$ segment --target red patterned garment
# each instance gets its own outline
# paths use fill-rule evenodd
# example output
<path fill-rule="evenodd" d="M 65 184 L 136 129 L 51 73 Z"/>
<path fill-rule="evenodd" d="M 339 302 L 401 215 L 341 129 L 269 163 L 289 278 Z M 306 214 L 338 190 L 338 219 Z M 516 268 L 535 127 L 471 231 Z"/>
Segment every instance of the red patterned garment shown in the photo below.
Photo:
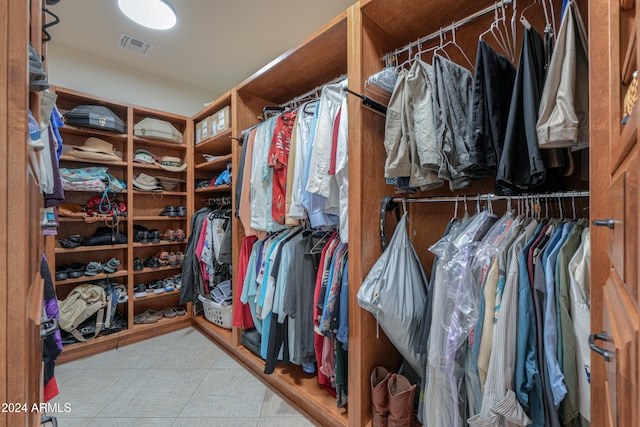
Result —
<path fill-rule="evenodd" d="M 272 206 L 272 215 L 274 223 L 285 224 L 286 186 L 288 161 L 291 138 L 293 127 L 297 114 L 296 110 L 283 113 L 279 116 L 276 123 L 268 158 L 268 166 L 274 168 L 272 195 L 273 199 Z"/>

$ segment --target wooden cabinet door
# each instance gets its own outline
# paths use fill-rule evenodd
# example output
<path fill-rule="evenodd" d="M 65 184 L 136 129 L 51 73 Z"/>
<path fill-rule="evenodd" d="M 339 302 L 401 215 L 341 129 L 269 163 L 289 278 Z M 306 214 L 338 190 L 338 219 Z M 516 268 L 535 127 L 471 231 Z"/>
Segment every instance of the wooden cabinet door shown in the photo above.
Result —
<path fill-rule="evenodd" d="M 636 104 L 625 125 L 620 124 L 623 115 L 624 101 L 631 75 L 638 67 L 638 12 L 634 1 L 614 1 L 598 0 L 590 3 L 591 113 L 591 205 L 593 222 L 592 239 L 591 324 L 593 335 L 591 359 L 591 425 L 620 426 L 640 426 L 640 394 L 638 390 L 640 375 L 640 336 L 638 270 L 640 262 L 639 252 L 638 205 L 638 136 L 640 117 L 640 106 Z"/>

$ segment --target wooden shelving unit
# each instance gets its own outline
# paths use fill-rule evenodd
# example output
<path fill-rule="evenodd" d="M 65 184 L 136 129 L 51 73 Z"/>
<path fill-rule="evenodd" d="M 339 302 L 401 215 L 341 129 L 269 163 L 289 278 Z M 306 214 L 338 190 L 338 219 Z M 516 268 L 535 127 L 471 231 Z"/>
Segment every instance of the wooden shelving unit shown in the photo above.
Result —
<path fill-rule="evenodd" d="M 224 193 L 229 193 L 232 189 L 232 187 L 228 185 L 221 185 L 219 186 L 215 186 L 197 189 L 194 191 L 197 193 L 203 194 L 207 193 L 209 194 Z"/>
<path fill-rule="evenodd" d="M 106 279 L 113 278 L 124 277 L 128 276 L 128 270 L 119 270 L 111 274 L 105 273 L 101 273 L 94 276 L 85 276 L 78 278 L 71 278 L 64 280 L 60 280 L 56 281 L 55 285 L 60 286 L 72 284 L 83 283 L 89 281 L 93 281 Z"/>

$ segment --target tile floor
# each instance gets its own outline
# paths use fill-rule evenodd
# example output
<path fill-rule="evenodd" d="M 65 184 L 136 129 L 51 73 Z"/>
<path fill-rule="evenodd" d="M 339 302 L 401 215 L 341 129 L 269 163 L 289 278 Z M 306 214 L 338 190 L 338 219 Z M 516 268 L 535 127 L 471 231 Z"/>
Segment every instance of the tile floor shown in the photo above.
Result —
<path fill-rule="evenodd" d="M 70 404 L 70 412 L 49 414 L 56 416 L 60 427 L 154 426 L 161 427 L 305 427 L 316 425 L 266 386 L 251 373 L 193 327 L 181 330 L 61 365 L 55 371 L 60 393 L 52 402 L 63 408 L 65 403 Z"/>

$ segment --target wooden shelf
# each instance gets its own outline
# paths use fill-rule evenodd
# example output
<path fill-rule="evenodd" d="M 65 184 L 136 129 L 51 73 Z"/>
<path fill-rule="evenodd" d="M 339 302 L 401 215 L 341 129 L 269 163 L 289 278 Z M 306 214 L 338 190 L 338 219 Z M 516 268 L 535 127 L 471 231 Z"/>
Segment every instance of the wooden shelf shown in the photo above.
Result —
<path fill-rule="evenodd" d="M 178 220 L 183 220 L 187 219 L 187 216 L 134 216 L 133 220 L 136 221 L 157 221 Z"/>
<path fill-rule="evenodd" d="M 148 300 L 164 297 L 175 296 L 180 294 L 180 290 L 174 290 L 174 291 L 158 293 L 157 294 L 149 291 L 147 291 L 147 295 L 144 297 L 133 297 L 132 301 L 135 303 L 135 302 L 144 301 L 150 301 Z"/>
<path fill-rule="evenodd" d="M 164 141 L 134 136 L 133 139 L 134 143 L 140 145 L 144 145 L 150 147 L 157 147 L 173 149 L 180 150 L 186 150 L 187 147 L 185 143 L 175 143 Z"/>
<path fill-rule="evenodd" d="M 83 128 L 69 125 L 65 124 L 65 126 L 58 128 L 61 134 L 69 133 L 68 134 L 87 136 L 87 138 L 93 136 L 101 136 L 106 138 L 113 139 L 121 141 L 127 141 L 127 134 L 122 134 L 90 128 Z"/>
<path fill-rule="evenodd" d="M 107 245 L 85 246 L 80 246 L 76 248 L 72 249 L 68 249 L 57 247 L 55 249 L 55 254 L 67 254 L 88 252 L 99 251 L 117 250 L 122 249 L 127 249 L 128 245 L 126 244 L 118 244 L 114 245 Z"/>
<path fill-rule="evenodd" d="M 197 189 L 194 191 L 197 193 L 214 193 L 212 194 L 221 193 L 230 193 L 232 189 L 232 186 L 228 185 L 220 185 L 222 186 L 213 187 L 215 186 Z"/>
<path fill-rule="evenodd" d="M 202 316 L 196 316 L 192 318 L 195 327 L 196 327 L 202 332 L 213 340 L 227 348 L 228 351 L 233 351 L 232 341 L 232 337 L 233 333 L 232 330 L 226 329 L 216 325 L 208 321 L 205 317 L 201 315 Z"/>
<path fill-rule="evenodd" d="M 111 278 L 123 277 L 128 275 L 128 270 L 117 270 L 114 274 L 101 273 L 95 276 L 85 276 L 78 278 L 71 278 L 66 280 L 56 281 L 54 285 L 58 286 L 86 282 L 99 280 Z"/>
<path fill-rule="evenodd" d="M 64 161 L 82 163 L 99 164 L 103 166 L 109 166 L 126 167 L 128 162 L 122 161 L 114 161 L 91 159 L 84 159 L 73 156 L 73 155 L 64 154 L 60 156 L 60 161 Z"/>
<path fill-rule="evenodd" d="M 155 194 L 167 196 L 187 196 L 187 192 L 165 191 L 151 191 L 133 190 L 133 194 L 136 195 L 153 195 Z"/>
<path fill-rule="evenodd" d="M 68 345 L 64 347 L 62 352 L 56 361 L 56 364 L 61 364 L 97 353 L 117 348 L 120 337 L 120 332 L 108 335 L 101 335 L 87 342 L 80 342 Z"/>
<path fill-rule="evenodd" d="M 231 91 L 229 91 L 219 97 L 197 113 L 191 118 L 195 124 L 217 112 L 221 110 L 227 106 L 231 106 L 232 98 Z"/>
<path fill-rule="evenodd" d="M 185 170 L 180 172 L 170 171 L 163 168 L 158 165 L 154 164 L 145 164 L 141 163 L 133 162 L 133 165 L 134 169 L 146 169 L 153 170 L 165 173 L 174 174 L 186 174 L 186 168 Z"/>
<path fill-rule="evenodd" d="M 65 189 L 64 192 L 84 193 L 89 193 L 102 194 L 102 191 L 88 190 L 71 190 Z M 116 192 L 116 196 L 122 194 L 127 194 L 128 192 L 129 191 L 125 189 L 117 193 Z"/>
<path fill-rule="evenodd" d="M 200 163 L 195 166 L 195 172 L 214 172 L 221 171 L 226 169 L 228 163 L 232 162 L 232 154 L 228 154 L 217 159 L 211 161 Z"/>
<path fill-rule="evenodd" d="M 163 318 L 156 323 L 148 324 L 134 324 L 132 328 L 128 329 L 119 333 L 122 337 L 130 335 L 157 329 L 161 330 L 163 334 L 167 332 L 162 330 L 172 324 L 186 323 L 188 325 L 192 322 L 188 314 L 181 316 L 177 316 L 174 318 Z"/>
<path fill-rule="evenodd" d="M 96 223 L 103 224 L 102 219 L 99 220 L 94 222 L 88 222 L 81 218 L 75 218 L 65 217 L 59 216 L 59 222 L 79 222 L 88 224 L 92 224 Z M 120 217 L 119 220 L 120 222 L 129 220 L 128 219 L 128 217 Z M 110 217 L 105 217 L 108 218 L 112 218 Z"/>
<path fill-rule="evenodd" d="M 145 247 L 164 246 L 171 245 L 186 244 L 187 240 L 186 239 L 182 241 L 163 241 L 156 243 L 146 243 L 134 242 L 133 245 L 134 248 Z"/>
<path fill-rule="evenodd" d="M 231 141 L 232 131 L 233 130 L 229 129 L 213 137 L 207 139 L 196 145 L 195 146 L 195 151 L 198 153 L 202 153 L 202 152 L 213 155 L 226 155 L 231 152 Z"/>
<path fill-rule="evenodd" d="M 134 271 L 134 275 L 139 275 L 158 272 L 161 271 L 166 271 L 182 269 L 182 265 L 179 265 L 175 266 L 167 266 L 156 268 L 155 269 L 146 267 L 142 270 Z"/>

